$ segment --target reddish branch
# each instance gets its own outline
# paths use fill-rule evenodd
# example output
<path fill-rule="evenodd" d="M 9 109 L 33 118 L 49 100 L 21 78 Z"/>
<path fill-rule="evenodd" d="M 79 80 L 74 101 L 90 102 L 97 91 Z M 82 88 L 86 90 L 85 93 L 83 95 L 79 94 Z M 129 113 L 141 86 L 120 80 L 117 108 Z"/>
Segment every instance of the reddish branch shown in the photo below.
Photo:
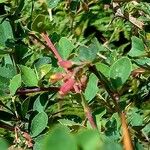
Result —
<path fill-rule="evenodd" d="M 90 124 L 93 129 L 97 129 L 97 126 L 92 115 L 92 113 L 90 107 L 89 108 L 88 104 L 85 99 L 84 95 L 81 93 L 82 104 L 84 109 L 85 115 L 88 120 Z"/>
<path fill-rule="evenodd" d="M 77 81 L 76 77 L 77 73 L 81 70 L 83 66 L 77 67 L 72 70 L 69 68 L 71 68 L 73 63 L 71 61 L 67 60 L 63 60 L 59 54 L 57 50 L 46 33 L 43 33 L 41 34 L 50 50 L 51 50 L 57 59 L 58 61 L 58 65 L 63 68 L 66 72 L 66 74 L 59 75 L 61 74 L 59 73 L 58 73 L 54 75 L 53 74 L 51 78 L 53 82 L 58 81 L 58 80 L 63 78 L 64 83 L 61 86 L 59 92 L 60 95 L 65 95 L 69 92 L 73 90 L 77 93 L 80 93 L 82 98 L 82 103 L 84 110 L 86 116 L 90 123 L 92 127 L 93 128 L 97 128 L 96 124 L 95 123 L 90 109 L 84 98 L 83 94 L 81 93 L 81 89 L 85 84 L 83 81 L 82 83 L 83 77 L 82 75 L 80 80 L 79 78 L 80 81 Z M 83 86 L 82 85 L 83 82 Z"/>
<path fill-rule="evenodd" d="M 45 41 L 47 45 L 51 50 L 54 54 L 58 60 L 58 62 L 61 62 L 62 60 L 61 56 L 60 56 L 55 47 L 46 33 L 43 33 L 41 34 Z"/>
<path fill-rule="evenodd" d="M 77 71 L 76 73 L 76 69 L 72 70 L 69 68 L 71 68 L 73 63 L 69 60 L 63 60 L 59 54 L 57 50 L 51 41 L 47 34 L 48 33 L 42 33 L 41 35 L 45 41 L 48 47 L 52 52 L 57 59 L 58 61 L 58 65 L 64 69 L 66 73 L 64 77 L 64 75 L 63 73 L 64 78 L 63 76 L 63 82 L 64 82 L 60 88 L 59 93 L 61 95 L 65 95 L 73 89 L 76 93 L 80 93 L 81 90 L 78 82 L 77 82 L 75 78 Z M 52 76 L 53 78 L 53 81 L 59 81 L 57 80 L 57 76 L 59 80 L 59 78 L 56 74 L 56 76 Z M 55 80 L 54 77 L 55 77 L 56 77 Z M 69 77 L 68 75 L 69 73 Z M 60 74 L 59 75 L 60 77 Z"/>

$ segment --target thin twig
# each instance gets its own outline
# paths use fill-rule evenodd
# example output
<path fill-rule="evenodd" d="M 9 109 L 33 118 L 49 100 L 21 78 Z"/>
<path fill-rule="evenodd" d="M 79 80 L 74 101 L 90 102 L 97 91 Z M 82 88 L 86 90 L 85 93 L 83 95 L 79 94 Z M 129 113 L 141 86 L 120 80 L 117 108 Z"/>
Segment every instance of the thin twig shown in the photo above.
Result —
<path fill-rule="evenodd" d="M 88 105 L 83 94 L 81 93 L 82 104 L 83 106 L 86 117 L 88 120 L 90 124 L 93 129 L 97 129 L 97 126 L 92 115 L 92 113 L 89 106 Z"/>
<path fill-rule="evenodd" d="M 45 41 L 46 41 L 47 45 L 51 50 L 54 54 L 58 60 L 58 62 L 62 61 L 62 59 L 58 52 L 57 51 L 57 50 L 51 41 L 47 34 L 48 33 L 43 33 L 41 34 Z"/>
<path fill-rule="evenodd" d="M 16 94 L 21 95 L 25 95 L 30 93 L 43 92 L 49 92 L 47 91 L 58 92 L 59 91 L 59 87 L 50 87 L 46 88 L 42 87 L 36 87 L 38 88 L 26 89 L 28 88 L 22 89 L 18 89 L 18 92 L 17 90 Z"/>

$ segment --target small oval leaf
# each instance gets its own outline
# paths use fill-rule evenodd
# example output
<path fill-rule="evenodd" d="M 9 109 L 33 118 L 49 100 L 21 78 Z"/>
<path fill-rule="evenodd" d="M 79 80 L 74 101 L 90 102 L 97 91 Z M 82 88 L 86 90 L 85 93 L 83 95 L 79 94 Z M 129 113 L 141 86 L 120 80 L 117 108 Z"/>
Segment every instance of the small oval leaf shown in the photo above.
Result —
<path fill-rule="evenodd" d="M 74 46 L 71 41 L 66 38 L 67 37 L 62 37 L 59 41 L 58 51 L 62 58 L 66 60 L 67 59 L 74 48 Z"/>
<path fill-rule="evenodd" d="M 129 77 L 132 70 L 132 64 L 129 58 L 125 57 L 123 57 L 121 58 L 114 63 L 110 68 L 110 79 L 113 87 L 116 89 L 120 88 L 126 81 Z"/>
<path fill-rule="evenodd" d="M 98 79 L 93 73 L 89 76 L 89 80 L 87 84 L 87 87 L 86 87 L 84 95 L 85 95 L 85 99 L 88 101 L 90 101 L 95 97 L 97 92 L 98 92 L 98 85 L 97 87 L 98 81 Z"/>

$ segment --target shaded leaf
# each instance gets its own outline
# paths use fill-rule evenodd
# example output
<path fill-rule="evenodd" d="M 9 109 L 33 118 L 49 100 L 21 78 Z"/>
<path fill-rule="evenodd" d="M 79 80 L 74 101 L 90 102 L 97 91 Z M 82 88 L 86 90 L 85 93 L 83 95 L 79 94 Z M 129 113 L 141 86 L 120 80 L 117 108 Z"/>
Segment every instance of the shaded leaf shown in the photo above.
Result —
<path fill-rule="evenodd" d="M 38 70 L 40 77 L 41 80 L 51 69 L 51 64 L 43 64 L 45 65 L 41 65 Z"/>
<path fill-rule="evenodd" d="M 30 102 L 30 98 L 26 98 L 23 102 L 21 106 L 21 110 L 23 110 L 21 112 L 22 116 L 25 116 L 28 111 Z"/>
<path fill-rule="evenodd" d="M 9 121 L 11 121 L 15 116 L 12 114 L 2 110 L 0 110 L 0 120 Z"/>
<path fill-rule="evenodd" d="M 41 14 L 37 15 L 37 16 L 33 21 L 32 26 L 32 30 L 39 32 L 44 32 L 45 30 L 45 24 L 44 26 L 45 19 L 45 15 Z"/>

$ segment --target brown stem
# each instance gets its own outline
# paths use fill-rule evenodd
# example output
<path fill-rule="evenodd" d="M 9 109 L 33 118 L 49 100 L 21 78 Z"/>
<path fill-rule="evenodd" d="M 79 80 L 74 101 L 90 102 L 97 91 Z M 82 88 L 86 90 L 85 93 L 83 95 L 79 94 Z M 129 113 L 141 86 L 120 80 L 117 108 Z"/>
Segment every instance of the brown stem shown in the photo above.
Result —
<path fill-rule="evenodd" d="M 92 73 L 94 73 L 101 82 L 103 85 L 105 89 L 108 93 L 112 99 L 115 106 L 115 108 L 118 113 L 121 112 L 118 104 L 119 98 L 119 96 L 120 98 L 119 93 L 117 93 L 117 92 L 112 90 L 112 88 L 108 83 L 108 81 L 104 75 L 100 72 L 98 72 L 95 66 L 90 66 L 89 69 Z"/>
<path fill-rule="evenodd" d="M 122 112 L 120 117 L 121 117 L 122 128 L 123 136 L 123 140 L 124 150 L 133 150 L 132 140 L 131 139 L 130 132 L 129 132 L 126 120 L 125 114 L 126 113 Z"/>
<path fill-rule="evenodd" d="M 118 103 L 120 100 L 120 95 L 116 92 L 111 89 L 112 88 L 108 86 L 107 79 L 105 79 L 105 77 L 99 72 L 97 70 L 95 66 L 91 66 L 93 67 L 90 67 L 90 71 L 94 73 L 103 84 L 105 89 L 111 97 L 116 108 L 116 110 L 118 113 L 118 114 L 120 117 L 122 125 L 123 134 L 123 138 L 124 150 L 133 150 L 132 141 L 130 135 L 130 133 L 128 129 L 127 124 L 125 117 L 125 114 L 122 112 L 121 111 L 119 106 Z"/>
<path fill-rule="evenodd" d="M 25 89 L 21 89 L 17 90 L 17 93 L 15 94 L 21 95 L 25 95 L 31 93 L 42 92 L 46 91 L 45 92 L 47 91 L 48 93 L 48 91 L 57 92 L 59 91 L 59 87 L 50 87 L 46 88 L 42 87 L 37 87 L 39 88 Z"/>

